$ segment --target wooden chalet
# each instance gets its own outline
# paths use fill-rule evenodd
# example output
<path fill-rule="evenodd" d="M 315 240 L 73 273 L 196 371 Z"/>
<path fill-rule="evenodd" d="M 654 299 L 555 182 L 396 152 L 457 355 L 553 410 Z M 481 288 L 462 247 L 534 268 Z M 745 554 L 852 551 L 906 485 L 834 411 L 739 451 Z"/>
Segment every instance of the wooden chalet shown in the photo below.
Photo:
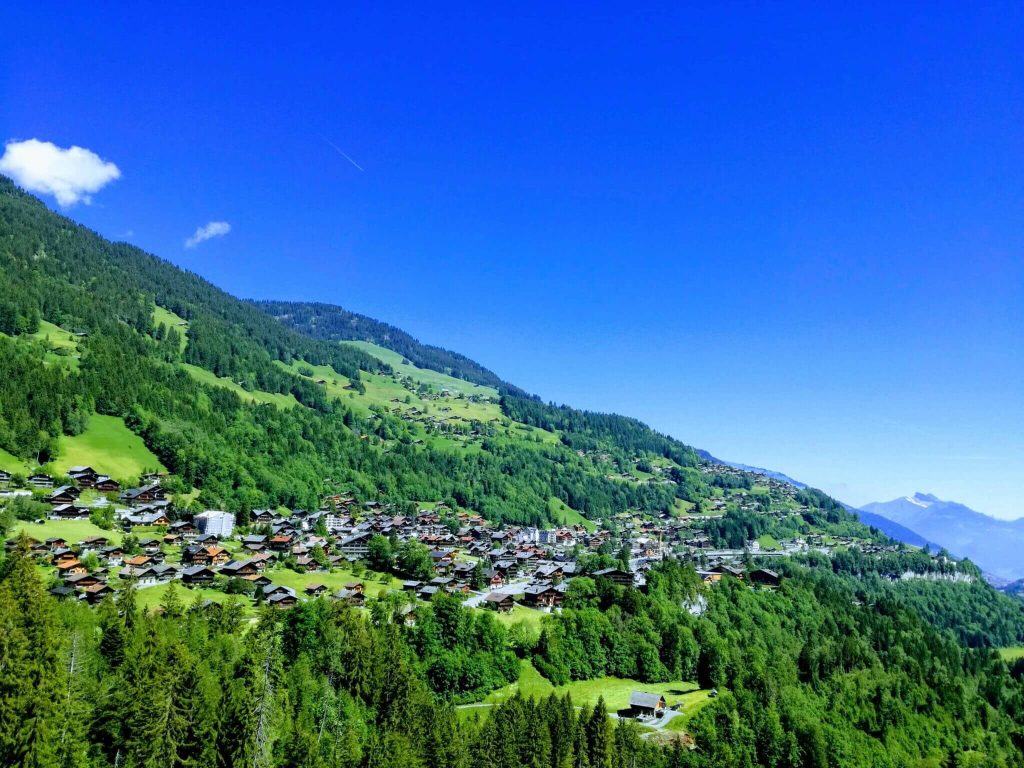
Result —
<path fill-rule="evenodd" d="M 55 519 L 80 519 L 88 516 L 89 512 L 89 508 L 71 503 L 63 503 L 52 508 L 48 517 Z"/>
<path fill-rule="evenodd" d="M 212 569 L 204 565 L 195 565 L 182 570 L 181 577 L 183 583 L 190 585 L 206 585 L 212 583 L 216 574 Z"/>
<path fill-rule="evenodd" d="M 485 596 L 484 601 L 487 606 L 501 613 L 510 613 L 514 608 L 515 604 L 513 596 L 511 594 L 496 592 L 492 592 Z"/>
<path fill-rule="evenodd" d="M 60 486 L 44 497 L 44 501 L 53 505 L 63 505 L 72 504 L 77 501 L 81 494 L 80 490 L 73 486 Z"/>
<path fill-rule="evenodd" d="M 81 488 L 85 489 L 94 488 L 99 475 L 92 467 L 86 466 L 74 466 L 67 471 L 67 475 Z"/>
<path fill-rule="evenodd" d="M 89 604 L 95 604 L 114 594 L 114 590 L 108 585 L 104 583 L 98 583 L 82 589 L 86 600 Z"/>
<path fill-rule="evenodd" d="M 635 691 L 631 693 L 629 703 L 629 712 L 632 717 L 660 717 L 666 710 L 666 701 L 663 695 Z"/>
<path fill-rule="evenodd" d="M 42 489 L 49 488 L 53 488 L 55 484 L 54 480 L 51 476 L 40 473 L 30 475 L 27 479 L 28 484 L 36 488 Z"/>
<path fill-rule="evenodd" d="M 618 586 L 631 587 L 634 585 L 634 576 L 631 572 L 616 568 L 608 568 L 597 571 L 593 574 L 595 578 L 604 578 L 608 579 Z"/>

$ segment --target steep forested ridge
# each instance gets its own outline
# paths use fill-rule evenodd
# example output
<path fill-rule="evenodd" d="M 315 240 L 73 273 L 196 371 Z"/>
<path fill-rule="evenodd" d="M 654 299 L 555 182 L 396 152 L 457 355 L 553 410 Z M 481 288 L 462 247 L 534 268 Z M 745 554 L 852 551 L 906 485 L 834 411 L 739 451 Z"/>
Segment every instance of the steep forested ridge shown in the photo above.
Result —
<path fill-rule="evenodd" d="M 485 386 L 522 395 L 522 390 L 502 380 L 493 372 L 461 354 L 436 346 L 424 344 L 399 328 L 347 310 L 335 305 L 312 302 L 255 301 L 254 305 L 286 325 L 311 337 L 333 341 L 356 340 L 373 342 L 397 352 L 419 367 L 437 371 Z"/>

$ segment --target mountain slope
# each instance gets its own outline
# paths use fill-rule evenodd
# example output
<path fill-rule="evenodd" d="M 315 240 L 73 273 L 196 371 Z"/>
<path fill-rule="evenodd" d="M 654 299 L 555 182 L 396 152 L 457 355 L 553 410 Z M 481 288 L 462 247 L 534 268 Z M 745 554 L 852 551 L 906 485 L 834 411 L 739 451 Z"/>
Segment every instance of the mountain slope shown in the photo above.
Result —
<path fill-rule="evenodd" d="M 917 493 L 912 496 L 864 505 L 863 509 L 913 529 L 958 556 L 967 557 L 984 569 L 1002 578 L 1011 580 L 1024 578 L 1024 559 L 1020 556 L 1024 548 L 1024 519 L 1013 521 L 998 520 L 955 502 L 941 500 L 931 494 Z"/>
<path fill-rule="evenodd" d="M 94 414 L 122 418 L 165 467 L 200 492 L 199 503 L 236 510 L 266 505 L 313 506 L 327 493 L 346 491 L 365 499 L 446 501 L 498 520 L 543 523 L 552 498 L 593 520 L 631 509 L 669 513 L 680 499 L 693 503 L 712 494 L 691 448 L 632 419 L 545 405 L 499 380 L 503 395 L 443 391 L 459 388 L 438 386 L 441 374 L 399 362 L 395 368 L 364 348 L 298 334 L 250 303 L 240 301 L 198 277 L 129 245 L 110 242 L 54 212 L 4 179 L 0 181 L 0 269 L 0 365 L 7 374 L 0 383 L 0 448 L 25 463 L 48 464 L 60 454 L 62 438 L 83 432 Z M 386 333 L 405 340 L 405 353 L 427 363 L 488 382 L 497 377 L 466 358 L 420 345 L 394 330 Z M 635 468 L 655 462 L 676 475 L 665 483 L 645 482 Z M 386 326 L 364 318 L 359 326 L 378 330 Z"/>
<path fill-rule="evenodd" d="M 424 344 L 399 328 L 334 305 L 312 302 L 252 301 L 253 305 L 293 329 L 314 338 L 332 341 L 367 341 L 394 351 L 418 367 L 439 372 L 481 385 L 521 395 L 526 393 L 501 379 L 493 372 L 465 356 L 437 346 Z"/>

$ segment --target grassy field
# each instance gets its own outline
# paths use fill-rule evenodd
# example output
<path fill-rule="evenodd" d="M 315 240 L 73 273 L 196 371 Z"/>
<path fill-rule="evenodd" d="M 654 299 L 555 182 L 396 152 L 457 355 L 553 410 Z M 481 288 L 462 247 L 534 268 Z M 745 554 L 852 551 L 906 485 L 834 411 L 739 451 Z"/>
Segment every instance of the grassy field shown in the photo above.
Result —
<path fill-rule="evenodd" d="M 180 582 L 175 582 L 180 602 L 187 608 L 195 600 L 197 596 L 204 600 L 208 599 L 220 603 L 225 602 L 233 596 L 221 591 L 208 588 L 188 587 Z M 170 585 L 166 584 L 159 584 L 154 586 L 138 589 L 136 593 L 136 602 L 139 609 L 146 610 L 151 610 L 160 605 Z M 255 609 L 250 598 L 245 596 L 235 596 L 241 601 L 246 613 L 254 613 Z"/>
<path fill-rule="evenodd" d="M 337 397 L 364 415 L 370 414 L 372 406 L 378 406 L 410 416 L 412 429 L 416 436 L 434 447 L 479 450 L 479 445 L 428 431 L 425 422 L 430 418 L 469 428 L 473 421 L 498 424 L 498 432 L 519 440 L 539 439 L 543 443 L 555 443 L 559 439 L 554 433 L 517 423 L 506 426 L 500 406 L 495 402 L 477 402 L 453 396 L 434 399 L 409 390 L 399 379 L 407 375 L 416 382 L 433 386 L 436 392 L 446 388 L 449 392 L 495 397 L 496 391 L 475 385 L 432 371 L 401 365 L 399 356 L 389 350 L 353 342 L 357 346 L 373 347 L 372 354 L 391 363 L 397 356 L 396 376 L 362 372 L 361 379 L 366 393 L 360 394 L 348 388 L 350 381 L 328 365 L 315 365 L 295 359 L 289 366 L 278 360 L 277 365 L 286 370 L 316 381 L 323 381 L 324 392 L 330 397 Z"/>
<path fill-rule="evenodd" d="M 596 530 L 596 524 L 586 518 L 581 514 L 567 505 L 559 499 L 552 497 L 548 503 L 548 510 L 552 520 L 566 526 L 581 524 L 590 532 Z"/>
<path fill-rule="evenodd" d="M 496 398 L 498 394 L 496 389 L 479 385 L 438 372 L 432 370 L 420 368 L 412 364 L 404 363 L 401 355 L 389 349 L 368 342 L 358 341 L 345 341 L 344 343 L 358 348 L 384 362 L 388 363 L 398 374 L 408 376 L 439 389 L 445 388 L 455 392 L 461 392 L 466 395 L 477 395 Z"/>
<path fill-rule="evenodd" d="M 1018 646 L 1014 647 L 1008 647 L 999 649 L 1000 654 L 1005 661 L 1013 661 L 1017 659 L 1024 658 L 1024 646 Z"/>
<path fill-rule="evenodd" d="M 23 461 L 15 456 L 0 448 L 0 469 L 13 473 L 29 474 L 31 471 L 29 464 Z"/>
<path fill-rule="evenodd" d="M 117 479 L 137 478 L 144 471 L 166 471 L 158 459 L 145 445 L 141 438 L 126 427 L 123 420 L 117 417 L 102 415 L 92 415 L 87 428 L 81 435 L 61 437 L 59 457 L 53 462 L 54 471 L 65 472 L 70 466 L 89 465 L 99 472 L 107 474 Z"/>
<path fill-rule="evenodd" d="M 771 535 L 766 534 L 759 537 L 757 540 L 763 550 L 774 551 L 781 549 L 781 544 Z"/>
<path fill-rule="evenodd" d="M 270 393 L 256 390 L 251 392 L 242 387 L 228 377 L 219 378 L 213 373 L 207 370 L 190 364 L 180 363 L 180 366 L 199 382 L 211 386 L 218 386 L 229 389 L 239 395 L 244 401 L 272 404 L 285 408 L 297 406 L 298 402 L 291 394 Z"/>
<path fill-rule="evenodd" d="M 275 584 L 292 588 L 301 595 L 306 586 L 317 583 L 325 585 L 332 593 L 342 588 L 346 583 L 355 581 L 364 583 L 365 594 L 374 598 L 384 592 L 394 589 L 401 589 L 401 581 L 388 575 L 386 583 L 381 583 L 381 574 L 366 572 L 357 577 L 349 569 L 337 569 L 332 572 L 306 573 L 300 573 L 284 568 L 274 568 L 264 573 Z"/>
<path fill-rule="evenodd" d="M 180 347 L 183 353 L 187 345 L 188 337 L 188 322 L 176 314 L 156 304 L 153 316 L 153 320 L 156 325 L 163 323 L 168 329 L 174 327 L 181 336 Z"/>
<path fill-rule="evenodd" d="M 49 350 L 45 358 L 47 363 L 65 365 L 77 370 L 79 362 L 78 346 L 76 337 L 71 333 L 48 321 L 41 320 L 38 331 L 28 338 L 43 342 Z"/>
<path fill-rule="evenodd" d="M 520 676 L 517 682 L 493 692 L 485 699 L 485 703 L 496 704 L 502 702 L 514 695 L 517 691 L 525 697 L 545 697 L 553 692 L 560 696 L 570 693 L 575 703 L 591 706 L 596 703 L 599 697 L 603 697 L 608 711 L 613 712 L 627 707 L 631 692 L 639 691 L 664 695 L 669 706 L 682 702 L 685 711 L 688 703 L 692 705 L 707 698 L 707 691 L 701 691 L 696 683 L 683 681 L 662 683 L 642 683 L 634 680 L 609 677 L 583 681 L 576 681 L 564 686 L 554 686 L 538 672 L 531 662 L 524 660 L 521 664 Z"/>
<path fill-rule="evenodd" d="M 87 520 L 49 520 L 41 524 L 21 522 L 15 524 L 12 536 L 22 530 L 27 535 L 40 541 L 55 537 L 65 538 L 70 544 L 75 544 L 88 536 L 102 536 L 107 538 L 113 543 L 119 543 L 123 535 L 117 530 L 107 531 L 100 528 Z"/>
<path fill-rule="evenodd" d="M 524 622 L 534 629 L 539 632 L 540 626 L 543 620 L 548 614 L 541 611 L 519 605 L 516 605 L 510 613 L 493 613 L 496 619 L 501 625 L 510 626 Z M 491 611 L 488 607 L 480 609 Z"/>

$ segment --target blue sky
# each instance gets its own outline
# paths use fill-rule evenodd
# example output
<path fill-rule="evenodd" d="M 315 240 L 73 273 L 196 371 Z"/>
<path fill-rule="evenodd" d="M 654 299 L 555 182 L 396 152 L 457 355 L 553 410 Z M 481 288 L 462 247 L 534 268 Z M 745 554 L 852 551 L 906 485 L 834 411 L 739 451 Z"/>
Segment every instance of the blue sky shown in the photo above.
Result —
<path fill-rule="evenodd" d="M 395 323 L 425 340 L 462 351 L 544 398 L 629 414 L 724 458 L 776 468 L 858 504 L 925 490 L 1003 517 L 1024 515 L 1024 130 L 1024 10 L 1019 3 L 823 9 L 820 4 L 592 5 L 586 13 L 531 5 L 503 11 L 415 6 L 296 10 L 275 4 L 239 11 L 197 7 L 164 15 L 95 4 L 50 8 L 18 1 L 0 11 L 0 24 L 9 31 L 0 58 L 0 141 L 32 139 L 88 149 L 121 170 L 90 201 L 58 209 L 110 237 L 121 237 L 197 272 L 239 296 L 329 301 Z M 209 222 L 229 223 L 231 231 L 186 248 L 185 240 Z"/>

